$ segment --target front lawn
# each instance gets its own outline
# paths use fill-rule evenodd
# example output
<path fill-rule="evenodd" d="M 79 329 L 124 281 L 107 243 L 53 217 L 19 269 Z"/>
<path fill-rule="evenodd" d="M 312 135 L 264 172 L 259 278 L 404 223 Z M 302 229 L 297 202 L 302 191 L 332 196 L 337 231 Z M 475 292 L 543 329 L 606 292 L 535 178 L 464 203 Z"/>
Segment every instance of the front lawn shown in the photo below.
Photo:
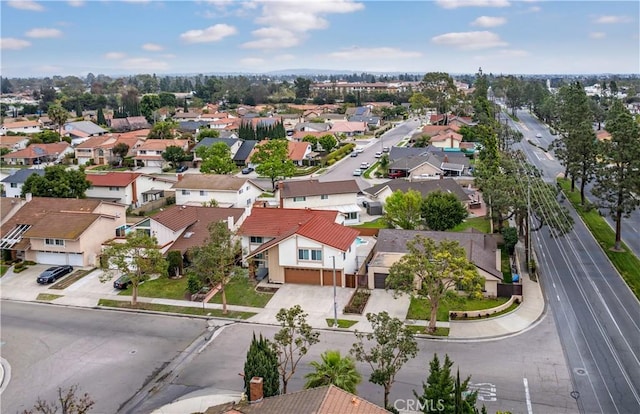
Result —
<path fill-rule="evenodd" d="M 449 311 L 467 311 L 489 309 L 503 304 L 507 302 L 509 298 L 493 298 L 471 299 L 463 297 L 456 297 L 452 294 L 443 299 L 440 303 L 437 314 L 437 321 L 449 321 Z M 412 297 L 406 318 L 416 320 L 428 320 L 430 316 L 430 303 L 428 299 L 424 298 Z"/>
<path fill-rule="evenodd" d="M 2 264 L 0 266 L 0 277 L 4 275 L 9 268 L 11 266 L 9 266 Z"/>
<path fill-rule="evenodd" d="M 63 297 L 63 295 L 50 294 L 46 293 L 39 293 L 36 299 L 38 301 L 48 301 L 46 302 L 52 301 L 58 298 Z"/>
<path fill-rule="evenodd" d="M 353 320 L 339 319 L 338 320 L 338 328 L 348 328 L 356 324 L 358 321 Z M 329 327 L 333 327 L 334 325 L 334 319 L 332 318 L 327 318 L 326 321 Z"/>
<path fill-rule="evenodd" d="M 139 302 L 134 306 L 128 301 L 123 301 L 104 299 L 100 299 L 97 306 L 104 306 L 108 307 L 151 311 L 176 313 L 192 315 L 209 316 L 240 319 L 247 319 L 256 315 L 256 313 L 235 311 L 229 311 L 225 315 L 221 309 L 204 309 L 201 307 L 195 307 L 177 306 Z"/>
<path fill-rule="evenodd" d="M 570 181 L 565 179 L 558 179 L 564 193 L 572 204 L 609 259 L 616 268 L 638 299 L 640 299 L 640 259 L 630 252 L 627 246 L 622 242 L 622 252 L 612 250 L 615 243 L 615 232 L 598 212 L 596 208 L 586 211 L 580 204 L 580 196 L 578 191 L 570 192 Z"/>
<path fill-rule="evenodd" d="M 179 279 L 170 279 L 167 277 L 160 277 L 156 279 L 146 281 L 138 286 L 138 296 L 140 297 L 161 298 L 183 300 L 185 299 L 185 292 L 187 292 L 187 277 L 183 277 Z M 123 295 L 132 296 L 132 288 L 128 287 L 127 289 L 121 291 L 118 295 Z"/>
<path fill-rule="evenodd" d="M 349 227 L 358 228 L 387 228 L 387 225 L 383 217 L 379 217 L 379 218 L 369 222 L 362 223 L 358 225 L 354 225 Z"/>
<path fill-rule="evenodd" d="M 501 251 L 501 270 L 503 274 L 503 283 L 512 283 L 511 261 L 507 249 L 502 245 L 500 249 Z"/>
<path fill-rule="evenodd" d="M 473 228 L 480 231 L 484 233 L 490 233 L 490 222 L 488 218 L 482 217 L 475 217 L 473 218 L 468 218 L 460 224 L 452 229 L 450 231 L 457 232 L 462 232 L 470 228 Z"/>
<path fill-rule="evenodd" d="M 225 289 L 227 304 L 262 308 L 266 306 L 266 305 L 274 294 L 259 292 L 255 292 L 255 282 L 244 276 L 237 276 L 232 278 L 227 284 Z M 222 294 L 217 292 L 208 303 L 213 303 L 222 304 Z"/>
<path fill-rule="evenodd" d="M 450 328 L 442 327 L 436 327 L 436 331 L 434 333 L 430 333 L 426 332 L 426 326 L 412 325 L 405 325 L 412 333 L 417 334 L 421 334 L 425 335 L 445 337 L 449 335 Z"/>

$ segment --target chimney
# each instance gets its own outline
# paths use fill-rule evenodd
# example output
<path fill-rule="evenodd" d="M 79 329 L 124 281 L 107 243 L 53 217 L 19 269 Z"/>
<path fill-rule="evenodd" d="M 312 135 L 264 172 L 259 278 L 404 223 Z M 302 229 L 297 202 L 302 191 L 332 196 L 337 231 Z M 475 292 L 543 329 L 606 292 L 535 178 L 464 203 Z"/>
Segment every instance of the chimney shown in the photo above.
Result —
<path fill-rule="evenodd" d="M 25 195 L 25 199 L 27 203 L 28 202 L 32 201 L 32 193 L 28 193 Z"/>
<path fill-rule="evenodd" d="M 264 396 L 263 389 L 263 377 L 254 377 L 250 380 L 249 393 L 249 399 L 250 403 L 256 403 L 262 401 Z"/>
<path fill-rule="evenodd" d="M 184 174 L 180 173 L 178 174 L 177 175 L 178 181 L 181 181 L 183 179 L 183 175 Z"/>

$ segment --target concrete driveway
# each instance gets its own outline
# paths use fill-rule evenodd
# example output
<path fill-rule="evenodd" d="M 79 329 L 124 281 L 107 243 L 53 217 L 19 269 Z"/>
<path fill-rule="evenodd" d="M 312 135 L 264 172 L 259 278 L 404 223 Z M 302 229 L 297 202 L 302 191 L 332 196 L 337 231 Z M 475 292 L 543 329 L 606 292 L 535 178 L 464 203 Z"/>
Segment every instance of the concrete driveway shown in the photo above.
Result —
<path fill-rule="evenodd" d="M 13 273 L 13 266 L 0 279 L 1 297 L 4 299 L 27 300 L 35 300 L 39 293 L 47 292 L 52 293 L 49 289 L 50 285 L 41 285 L 37 283 L 36 279 L 44 270 L 53 266 L 49 265 L 34 265 L 19 273 Z"/>

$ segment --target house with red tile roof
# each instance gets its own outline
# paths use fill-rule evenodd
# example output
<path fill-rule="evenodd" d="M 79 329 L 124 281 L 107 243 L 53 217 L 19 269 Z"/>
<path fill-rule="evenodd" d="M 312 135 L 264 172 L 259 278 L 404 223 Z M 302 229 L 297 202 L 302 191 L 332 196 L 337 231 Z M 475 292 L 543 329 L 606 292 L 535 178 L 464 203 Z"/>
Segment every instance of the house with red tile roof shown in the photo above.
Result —
<path fill-rule="evenodd" d="M 462 135 L 450 129 L 448 130 L 442 131 L 435 135 L 430 138 L 429 143 L 431 145 L 438 148 L 453 148 L 458 149 L 463 139 Z"/>
<path fill-rule="evenodd" d="M 18 133 L 22 133 L 31 134 L 38 133 L 42 131 L 41 127 L 41 123 L 38 121 L 24 120 L 26 121 L 6 122 L 0 127 L 0 135 L 5 135 L 9 132 Z"/>
<path fill-rule="evenodd" d="M 112 151 L 113 147 L 118 144 L 123 143 L 130 147 L 127 156 L 133 156 L 135 153 L 135 149 L 145 141 L 149 130 L 141 130 L 120 134 L 114 134 L 92 137 L 74 147 L 76 157 L 79 165 L 83 165 L 88 162 L 97 165 L 105 165 L 117 159 Z"/>
<path fill-rule="evenodd" d="M 335 134 L 344 134 L 347 136 L 363 135 L 368 129 L 366 122 L 337 121 L 332 124 L 330 131 Z"/>
<path fill-rule="evenodd" d="M 176 146 L 181 148 L 185 151 L 188 151 L 189 140 L 169 139 L 148 139 L 141 145 L 135 149 L 134 161 L 147 167 L 162 167 L 165 161 L 162 157 L 162 153 L 170 146 Z"/>
<path fill-rule="evenodd" d="M 29 137 L 22 135 L 16 135 L 14 136 L 3 136 L 0 142 L 0 148 L 6 148 L 12 151 L 24 149 L 27 145 L 29 141 Z"/>
<path fill-rule="evenodd" d="M 118 172 L 94 173 L 89 170 L 86 176 L 91 185 L 86 192 L 87 198 L 97 199 L 116 202 L 123 204 L 129 207 L 136 208 L 148 202 L 156 200 L 165 196 L 165 190 L 173 194 L 172 187 L 177 181 L 168 178 L 132 172 Z"/>
<path fill-rule="evenodd" d="M 41 144 L 34 144 L 30 145 L 24 149 L 12 152 L 1 157 L 5 163 L 12 165 L 34 165 L 52 162 L 56 163 L 63 159 L 68 154 L 73 154 L 73 150 L 67 142 L 55 142 L 57 143 Z"/>
<path fill-rule="evenodd" d="M 299 166 L 303 165 L 303 160 L 308 159 L 308 157 L 312 152 L 312 147 L 310 143 L 306 142 L 288 141 L 288 158 L 295 164 Z M 265 144 L 268 140 L 262 140 L 255 146 L 248 158 L 250 160 L 253 155 L 257 150 L 259 146 Z M 253 167 L 258 164 L 252 164 Z"/>
<path fill-rule="evenodd" d="M 338 211 L 322 210 L 273 208 L 265 208 L 255 207 L 238 231 L 244 251 L 248 253 L 244 260 L 253 259 L 259 268 L 267 268 L 270 283 L 292 283 L 322 285 L 332 285 L 334 265 L 334 259 L 337 285 L 347 286 L 347 275 L 353 275 L 358 271 L 357 246 L 358 231 L 342 225 L 342 216 Z"/>

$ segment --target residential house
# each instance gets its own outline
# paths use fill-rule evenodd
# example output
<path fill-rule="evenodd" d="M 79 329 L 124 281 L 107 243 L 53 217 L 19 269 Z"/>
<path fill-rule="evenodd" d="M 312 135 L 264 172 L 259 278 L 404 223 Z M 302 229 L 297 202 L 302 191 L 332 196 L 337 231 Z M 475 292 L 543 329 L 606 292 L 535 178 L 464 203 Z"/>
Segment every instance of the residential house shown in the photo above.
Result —
<path fill-rule="evenodd" d="M 318 119 L 322 119 L 325 123 L 341 122 L 345 122 L 348 120 L 346 114 L 332 113 L 323 113 L 318 116 Z"/>
<path fill-rule="evenodd" d="M 337 285 L 346 287 L 347 275 L 354 275 L 358 269 L 357 247 L 359 231 L 339 224 L 343 219 L 338 211 L 322 210 L 273 208 L 265 208 L 255 207 L 239 229 L 243 251 L 249 252 L 245 260 L 253 259 L 259 267 L 267 267 L 270 283 L 291 283 L 325 285 L 332 285 L 333 272 L 335 268 Z"/>
<path fill-rule="evenodd" d="M 611 134 L 607 131 L 603 129 L 602 130 L 596 131 L 596 137 L 598 141 L 606 141 L 611 140 Z"/>
<path fill-rule="evenodd" d="M 25 201 L 22 199 L 18 198 L 0 197 L 0 226 L 4 225 L 17 211 L 21 208 Z"/>
<path fill-rule="evenodd" d="M 22 189 L 23 185 L 27 178 L 34 174 L 44 176 L 44 169 L 18 169 L 10 175 L 1 180 L 4 187 L 5 196 L 9 198 L 17 198 L 21 197 Z"/>
<path fill-rule="evenodd" d="M 303 160 L 308 159 L 312 152 L 312 148 L 311 144 L 307 142 L 287 141 L 288 145 L 288 157 L 294 164 L 299 166 L 303 165 Z M 265 140 L 261 140 L 254 148 L 251 155 L 249 156 L 249 160 L 251 160 L 251 157 L 256 150 L 257 152 L 257 147 L 264 144 L 269 141 Z M 253 162 L 249 164 L 254 165 Z"/>
<path fill-rule="evenodd" d="M 68 154 L 73 154 L 73 150 L 67 142 L 55 142 L 57 143 L 41 144 L 34 144 L 30 145 L 24 149 L 12 152 L 1 157 L 7 164 L 14 165 L 36 165 L 51 162 L 56 163 L 60 161 Z"/>
<path fill-rule="evenodd" d="M 374 254 L 368 266 L 368 288 L 385 289 L 390 267 L 408 253 L 407 243 L 418 235 L 440 242 L 444 240 L 458 241 L 465 250 L 468 260 L 475 265 L 484 281 L 483 294 L 488 297 L 497 297 L 497 286 L 503 279 L 501 268 L 501 254 L 497 246 L 497 241 L 494 235 L 477 232 L 476 230 L 460 232 L 423 231 L 413 230 L 391 229 L 380 229 L 378 233 L 377 242 L 374 248 Z"/>
<path fill-rule="evenodd" d="M 239 148 L 233 158 L 234 163 L 239 166 L 245 166 L 250 164 L 250 157 L 253 153 L 257 141 L 253 140 L 242 141 L 242 142 Z"/>
<path fill-rule="evenodd" d="M 426 197 L 430 192 L 440 191 L 446 193 L 454 194 L 458 200 L 467 206 L 472 201 L 470 195 L 453 179 L 447 178 L 446 179 L 419 181 L 395 180 L 391 180 L 384 183 L 378 184 L 362 190 L 366 194 L 378 201 L 384 202 L 386 198 L 398 190 L 404 192 L 411 190 L 417 191 L 421 193 L 422 197 Z"/>
<path fill-rule="evenodd" d="M 25 121 L 8 122 L 3 124 L 0 128 L 0 135 L 7 135 L 8 132 L 17 133 L 22 133 L 31 134 L 38 133 L 42 131 L 40 122 L 38 121 L 25 120 Z"/>
<path fill-rule="evenodd" d="M 381 407 L 339 388 L 334 385 L 330 385 L 264 398 L 262 388 L 262 378 L 254 377 L 250 382 L 252 401 L 241 401 L 240 397 L 234 401 L 209 407 L 205 410 L 204 414 L 268 414 L 275 413 L 318 414 L 385 414 L 390 412 Z M 259 384 L 258 389 L 255 384 Z"/>
<path fill-rule="evenodd" d="M 284 128 L 287 133 L 292 132 L 294 131 L 295 127 L 298 123 L 303 122 L 304 118 L 299 114 L 279 114 L 278 115 L 282 120 Z"/>
<path fill-rule="evenodd" d="M 202 120 L 191 120 L 189 121 L 179 121 L 177 129 L 181 132 L 186 133 L 190 133 L 196 136 L 201 130 L 209 128 L 209 122 Z"/>
<path fill-rule="evenodd" d="M 360 189 L 356 181 L 354 180 L 333 181 L 321 182 L 317 180 L 292 180 L 279 182 L 276 196 L 280 201 L 280 208 L 306 208 L 338 211 L 344 215 L 344 224 L 350 225 L 359 223 L 361 210 L 357 203 L 357 195 Z"/>
<path fill-rule="evenodd" d="M 117 118 L 113 118 L 108 121 L 109 127 L 115 132 L 125 132 L 139 130 L 144 129 L 148 129 L 151 127 L 147 119 L 143 116 L 137 116 L 135 117 Z"/>
<path fill-rule="evenodd" d="M 220 207 L 251 208 L 256 199 L 265 191 L 259 186 L 249 179 L 227 175 L 205 174 L 185 174 L 183 178 L 172 187 L 176 192 L 176 205 L 201 205 L 215 200 Z"/>
<path fill-rule="evenodd" d="M 71 122 L 64 124 L 64 134 L 71 137 L 73 145 L 76 145 L 87 140 L 90 137 L 103 135 L 108 132 L 108 131 L 99 126 L 92 122 L 88 121 L 77 121 L 75 122 Z"/>
<path fill-rule="evenodd" d="M 22 135 L 12 135 L 10 136 L 4 136 L 0 142 L 0 148 L 6 148 L 12 151 L 17 150 L 25 149 L 29 141 L 30 137 Z"/>
<path fill-rule="evenodd" d="M 0 227 L 1 238 L 0 248 L 10 250 L 15 258 L 53 265 L 96 266 L 102 250 L 102 244 L 116 236 L 116 229 L 126 224 L 126 206 L 120 204 L 88 199 L 75 199 L 32 197 L 28 193 L 26 200 L 17 212 Z"/>
<path fill-rule="evenodd" d="M 148 139 L 138 147 L 135 150 L 135 154 L 134 159 L 138 165 L 142 165 L 146 167 L 162 167 L 165 161 L 162 157 L 162 153 L 170 146 L 176 146 L 181 148 L 186 152 L 188 149 L 189 141 L 176 139 Z"/>
<path fill-rule="evenodd" d="M 136 229 L 146 232 L 156 238 L 163 253 L 173 250 L 179 251 L 184 255 L 190 248 L 203 245 L 209 234 L 208 228 L 209 224 L 214 222 L 225 221 L 231 231 L 235 231 L 243 222 L 245 214 L 245 208 L 230 208 L 178 205 L 174 205 L 149 218 L 142 221 L 136 225 Z"/>
<path fill-rule="evenodd" d="M 391 177 L 408 177 L 411 179 L 430 179 L 445 176 L 462 176 L 469 167 L 469 160 L 463 153 L 449 152 L 445 152 L 441 150 L 431 152 L 423 151 L 419 155 L 396 158 L 389 165 L 389 173 Z M 394 156 L 397 156 L 398 152 L 397 150 Z"/>
<path fill-rule="evenodd" d="M 136 148 L 140 146 L 145 140 L 149 130 L 141 130 L 118 134 L 114 134 L 92 137 L 74 147 L 76 159 L 79 165 L 83 165 L 87 163 L 98 165 L 105 165 L 117 159 L 112 150 L 115 146 L 122 143 L 126 144 L 129 148 L 127 155 L 132 157 L 135 153 Z"/>
<path fill-rule="evenodd" d="M 173 116 L 173 120 L 177 122 L 196 121 L 200 120 L 200 114 L 201 113 L 189 111 L 191 112 L 179 112 L 177 113 Z"/>
<path fill-rule="evenodd" d="M 86 176 L 91 186 L 86 192 L 87 198 L 98 199 L 120 203 L 132 208 L 136 208 L 151 201 L 164 197 L 166 191 L 171 190 L 176 181 L 168 178 L 132 172 L 118 172 L 96 173 L 89 172 Z"/>
<path fill-rule="evenodd" d="M 316 132 L 327 133 L 331 128 L 331 124 L 327 123 L 302 122 L 304 123 L 298 123 L 295 127 L 295 131 L 312 132 Z"/>
<path fill-rule="evenodd" d="M 451 130 L 442 131 L 435 135 L 430 138 L 429 143 L 434 146 L 439 148 L 448 149 L 459 149 L 461 143 L 463 139 L 462 135 L 456 132 Z"/>
<path fill-rule="evenodd" d="M 349 123 L 350 122 L 363 122 L 366 124 L 369 129 L 375 129 L 380 127 L 382 123 L 382 119 L 380 117 L 376 116 L 369 116 L 355 115 L 348 118 Z"/>
<path fill-rule="evenodd" d="M 319 138 L 329 134 L 330 135 L 334 135 L 329 132 L 325 131 L 294 131 L 294 132 L 291 136 L 291 140 L 299 142 L 302 141 L 305 137 L 310 136 L 317 138 Z"/>
<path fill-rule="evenodd" d="M 366 122 L 351 122 L 347 121 L 345 122 L 334 122 L 331 127 L 331 132 L 336 135 L 343 134 L 347 136 L 363 135 L 368 129 Z"/>
<path fill-rule="evenodd" d="M 367 117 L 372 115 L 372 106 L 361 106 L 357 107 L 351 107 L 347 108 L 346 113 L 347 117 L 354 116 L 360 116 Z"/>
<path fill-rule="evenodd" d="M 228 146 L 232 157 L 233 158 L 240 148 L 243 141 L 236 138 L 218 138 L 206 137 L 199 141 L 192 150 L 194 157 L 194 162 L 202 161 L 203 160 L 196 155 L 198 148 L 203 147 L 208 147 L 216 143 L 221 142 Z"/>

